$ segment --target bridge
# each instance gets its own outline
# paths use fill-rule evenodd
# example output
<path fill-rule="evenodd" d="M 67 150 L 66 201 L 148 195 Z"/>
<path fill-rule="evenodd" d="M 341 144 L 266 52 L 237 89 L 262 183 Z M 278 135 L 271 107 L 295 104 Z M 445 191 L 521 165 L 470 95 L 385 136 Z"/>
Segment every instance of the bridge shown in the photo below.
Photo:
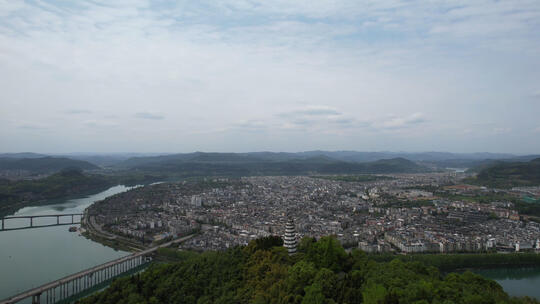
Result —
<path fill-rule="evenodd" d="M 152 255 L 160 248 L 169 246 L 184 241 L 193 237 L 195 235 L 189 235 L 152 248 L 123 257 L 79 272 L 21 293 L 1 301 L 0 304 L 14 304 L 26 299 L 31 298 L 32 304 L 42 304 L 40 303 L 52 304 L 60 302 L 68 303 L 74 301 L 81 295 L 88 294 L 90 290 L 95 290 L 95 287 L 104 287 L 116 277 L 141 269 L 152 260 Z"/>
<path fill-rule="evenodd" d="M 67 225 L 80 224 L 83 213 L 72 213 L 70 214 L 62 214 L 40 215 L 16 216 L 12 216 L 4 217 L 0 219 L 1 223 L 0 227 L 0 231 L 7 231 L 27 229 L 34 228 L 56 226 L 63 225 Z M 29 219 L 28 225 L 26 226 L 10 228 L 6 228 L 5 223 L 9 220 L 13 220 L 16 219 Z M 33 220 L 37 218 L 56 218 L 56 222 L 45 224 L 35 224 Z M 66 223 L 65 218 L 69 219 Z"/>

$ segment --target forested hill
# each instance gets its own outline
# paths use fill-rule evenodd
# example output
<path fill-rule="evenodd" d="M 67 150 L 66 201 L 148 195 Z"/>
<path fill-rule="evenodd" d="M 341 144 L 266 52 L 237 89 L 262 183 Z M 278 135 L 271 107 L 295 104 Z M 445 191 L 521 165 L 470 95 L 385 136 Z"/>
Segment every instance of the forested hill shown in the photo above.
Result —
<path fill-rule="evenodd" d="M 0 215 L 5 215 L 11 211 L 25 206 L 30 202 L 36 202 L 42 200 L 51 199 L 83 194 L 107 188 L 116 182 L 103 176 L 91 175 L 87 175 L 78 169 L 67 169 L 42 179 L 34 180 L 11 181 L 6 179 L 0 179 Z"/>
<path fill-rule="evenodd" d="M 23 170 L 38 174 L 45 173 L 50 173 L 57 172 L 64 169 L 71 168 L 78 168 L 84 170 L 89 170 L 100 169 L 95 165 L 85 161 L 59 157 L 43 157 L 25 158 L 3 157 L 0 160 L 0 170 Z"/>
<path fill-rule="evenodd" d="M 281 237 L 270 237 L 252 241 L 248 246 L 231 249 L 224 252 L 208 252 L 200 253 L 162 249 L 160 253 L 178 261 L 171 264 L 155 264 L 145 271 L 134 276 L 117 280 L 107 289 L 82 300 L 82 304 L 99 303 L 106 304 L 157 303 L 185 303 L 189 304 L 230 303 L 296 303 L 301 304 L 322 303 L 417 303 L 517 303 L 539 303 L 535 300 L 510 298 L 496 282 L 468 272 L 443 275 L 437 268 L 416 262 L 404 262 L 398 259 L 387 262 L 375 262 L 362 252 L 354 250 L 348 254 L 333 237 L 323 237 L 318 241 L 304 237 L 299 246 L 299 252 L 291 257 L 283 247 Z"/>
<path fill-rule="evenodd" d="M 518 162 L 506 163 L 502 162 L 485 168 L 481 169 L 476 177 L 467 181 L 473 183 L 492 187 L 507 188 L 517 186 L 536 186 L 540 185 L 540 157 L 527 162 Z"/>
<path fill-rule="evenodd" d="M 124 162 L 121 166 L 126 169 L 150 172 L 167 172 L 187 177 L 194 176 L 239 176 L 262 175 L 295 175 L 318 174 L 354 174 L 377 173 L 403 173 L 426 172 L 430 169 L 403 158 L 385 159 L 372 162 L 348 162 L 335 159 L 322 155 L 303 158 L 290 158 L 290 154 L 270 153 L 266 154 L 258 153 L 241 154 L 229 153 L 199 153 L 168 155 L 164 156 L 132 158 Z"/>

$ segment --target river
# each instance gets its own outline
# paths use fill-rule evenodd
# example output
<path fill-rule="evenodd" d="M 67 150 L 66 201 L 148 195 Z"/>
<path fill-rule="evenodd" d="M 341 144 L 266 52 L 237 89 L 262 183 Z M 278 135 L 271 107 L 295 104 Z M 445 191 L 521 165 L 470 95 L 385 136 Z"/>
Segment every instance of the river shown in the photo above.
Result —
<path fill-rule="evenodd" d="M 71 274 L 129 254 L 128 252 L 118 251 L 87 239 L 76 232 L 68 232 L 69 225 L 0 232 L 0 300 Z M 14 215 L 31 215 L 54 214 L 81 213 L 94 202 L 115 194 L 132 189 L 124 186 L 116 186 L 102 192 L 83 198 L 51 201 L 51 205 L 45 205 L 21 208 Z M 28 219 L 6 221 L 6 228 L 21 225 L 17 221 L 28 223 Z M 40 219 L 42 224 L 47 219 Z M 57 219 L 49 219 L 52 223 Z"/>
<path fill-rule="evenodd" d="M 526 296 L 533 297 L 540 300 L 540 267 L 535 267 L 533 268 L 513 268 L 491 269 L 486 269 L 474 270 L 472 271 L 483 276 L 497 281 L 510 296 Z"/>
<path fill-rule="evenodd" d="M 127 252 L 117 251 L 85 238 L 76 233 L 68 232 L 69 225 L 21 230 L 0 232 L 0 300 L 43 284 L 91 267 L 130 254 Z M 514 268 L 512 269 L 499 269 L 475 270 L 474 272 L 495 280 L 512 296 L 528 296 L 540 299 L 540 268 Z M 64 214 L 73 213 L 81 213 L 94 202 L 115 194 L 132 189 L 124 186 L 115 186 L 105 191 L 84 198 L 52 201 L 50 205 L 21 208 L 15 215 Z M 25 219 L 18 223 L 14 220 L 7 221 L 6 228 L 24 224 L 29 221 Z"/>

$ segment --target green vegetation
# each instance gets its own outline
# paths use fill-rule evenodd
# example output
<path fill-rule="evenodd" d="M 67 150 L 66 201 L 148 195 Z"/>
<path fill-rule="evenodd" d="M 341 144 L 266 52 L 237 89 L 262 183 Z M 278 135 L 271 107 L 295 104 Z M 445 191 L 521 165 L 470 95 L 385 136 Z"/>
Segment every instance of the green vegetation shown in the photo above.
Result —
<path fill-rule="evenodd" d="M 56 172 L 62 170 L 70 168 L 76 168 L 84 170 L 94 170 L 100 168 L 95 165 L 85 161 L 59 157 L 50 157 L 28 158 L 11 158 L 5 157 L 0 159 L 0 170 L 24 170 L 36 174 Z"/>
<path fill-rule="evenodd" d="M 458 200 L 476 202 L 487 204 L 493 202 L 512 202 L 514 205 L 514 209 L 518 211 L 521 214 L 533 216 L 540 217 L 540 203 L 532 202 L 527 202 L 521 198 L 507 193 L 501 192 L 496 192 L 488 193 L 480 192 L 470 195 L 459 195 L 453 194 L 443 191 L 435 190 L 434 193 L 437 196 L 445 198 L 451 200 Z"/>
<path fill-rule="evenodd" d="M 5 213 L 17 208 L 21 208 L 30 202 L 37 202 L 43 200 L 72 196 L 107 188 L 111 185 L 110 181 L 102 176 L 87 175 L 78 169 L 68 169 L 42 179 L 17 181 L 0 180 L 0 213 Z"/>
<path fill-rule="evenodd" d="M 511 253 L 507 254 L 487 253 L 481 254 L 419 254 L 407 255 L 377 254 L 368 256 L 374 260 L 380 262 L 388 262 L 397 258 L 404 262 L 420 262 L 427 266 L 433 266 L 443 271 L 452 271 L 460 269 L 475 268 L 504 268 L 509 267 L 540 266 L 540 255 L 533 253 Z"/>
<path fill-rule="evenodd" d="M 320 174 L 358 174 L 381 173 L 402 173 L 423 172 L 430 171 L 425 167 L 403 158 L 385 159 L 372 162 L 360 163 L 343 161 L 324 156 L 315 156 L 304 158 L 289 158 L 269 157 L 259 154 L 209 153 L 199 153 L 134 158 L 130 159 L 121 164 L 124 169 L 146 172 L 157 172 L 170 174 L 181 178 L 203 176 L 246 176 L 269 175 L 297 175 Z"/>
<path fill-rule="evenodd" d="M 388 262 L 377 262 L 364 253 L 354 250 L 347 254 L 337 240 L 330 237 L 323 237 L 318 241 L 305 237 L 299 245 L 299 252 L 292 256 L 288 255 L 279 237 L 271 237 L 251 242 L 247 247 L 238 247 L 222 252 L 175 252 L 165 249 L 159 251 L 178 262 L 170 264 L 155 264 L 144 272 L 130 277 L 117 280 L 107 289 L 82 300 L 81 303 L 270 303 L 494 303 L 539 303 L 530 299 L 510 298 L 497 283 L 470 272 L 442 275 L 437 268 L 417 262 L 405 262 L 399 259 L 394 259 Z"/>
<path fill-rule="evenodd" d="M 384 204 L 378 205 L 378 207 L 387 208 L 410 208 L 419 207 L 432 206 L 434 205 L 432 201 L 430 200 L 395 200 Z"/>
<path fill-rule="evenodd" d="M 487 186 L 497 188 L 509 188 L 517 186 L 535 186 L 540 185 L 540 157 L 529 162 L 515 162 L 509 163 L 503 162 L 481 169 L 476 177 L 465 180 L 468 183 Z"/>
<path fill-rule="evenodd" d="M 326 175 L 320 176 L 322 175 L 318 175 L 314 176 L 310 176 L 313 178 L 317 178 L 337 181 L 352 182 L 368 182 L 380 180 L 386 180 L 393 179 L 393 178 L 388 176 L 372 175 Z"/>
<path fill-rule="evenodd" d="M 514 208 L 521 214 L 536 216 L 536 217 L 540 217 L 540 204 L 536 203 L 528 203 L 521 201 L 517 200 L 519 201 L 514 201 Z"/>
<path fill-rule="evenodd" d="M 82 195 L 104 190 L 109 187 L 119 184 L 134 185 L 159 179 L 159 176 L 154 176 L 142 174 L 122 175 L 108 176 L 93 174 L 85 174 L 79 169 L 66 169 L 57 173 L 41 179 L 29 180 L 12 181 L 5 179 L 0 179 L 0 216 L 8 214 L 31 203 L 38 204 L 46 200 Z"/>

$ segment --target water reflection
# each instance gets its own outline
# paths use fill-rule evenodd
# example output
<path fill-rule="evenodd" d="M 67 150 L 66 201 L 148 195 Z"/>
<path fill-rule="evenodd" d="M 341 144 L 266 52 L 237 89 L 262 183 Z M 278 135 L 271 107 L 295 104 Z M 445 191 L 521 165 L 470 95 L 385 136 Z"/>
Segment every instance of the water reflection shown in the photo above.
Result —
<path fill-rule="evenodd" d="M 49 227 L 0 232 L 0 300 L 26 290 L 65 276 L 128 254 L 127 252 L 117 251 L 87 239 L 77 233 L 68 232 L 69 226 L 55 226 Z M 38 215 L 83 213 L 84 209 L 94 202 L 124 191 L 131 189 L 123 186 L 116 186 L 97 194 L 87 197 L 62 201 L 58 200 L 52 201 L 53 205 L 41 205 L 22 208 L 13 215 L 17 216 Z M 29 225 L 29 219 L 14 219 L 6 221 L 6 228 Z M 56 218 L 34 218 L 34 225 L 56 224 Z M 60 218 L 61 222 L 71 222 L 71 217 Z"/>
<path fill-rule="evenodd" d="M 540 267 L 527 267 L 525 268 L 512 268 L 490 269 L 486 269 L 474 270 L 474 272 L 498 282 L 510 296 L 528 296 L 540 299 Z"/>

